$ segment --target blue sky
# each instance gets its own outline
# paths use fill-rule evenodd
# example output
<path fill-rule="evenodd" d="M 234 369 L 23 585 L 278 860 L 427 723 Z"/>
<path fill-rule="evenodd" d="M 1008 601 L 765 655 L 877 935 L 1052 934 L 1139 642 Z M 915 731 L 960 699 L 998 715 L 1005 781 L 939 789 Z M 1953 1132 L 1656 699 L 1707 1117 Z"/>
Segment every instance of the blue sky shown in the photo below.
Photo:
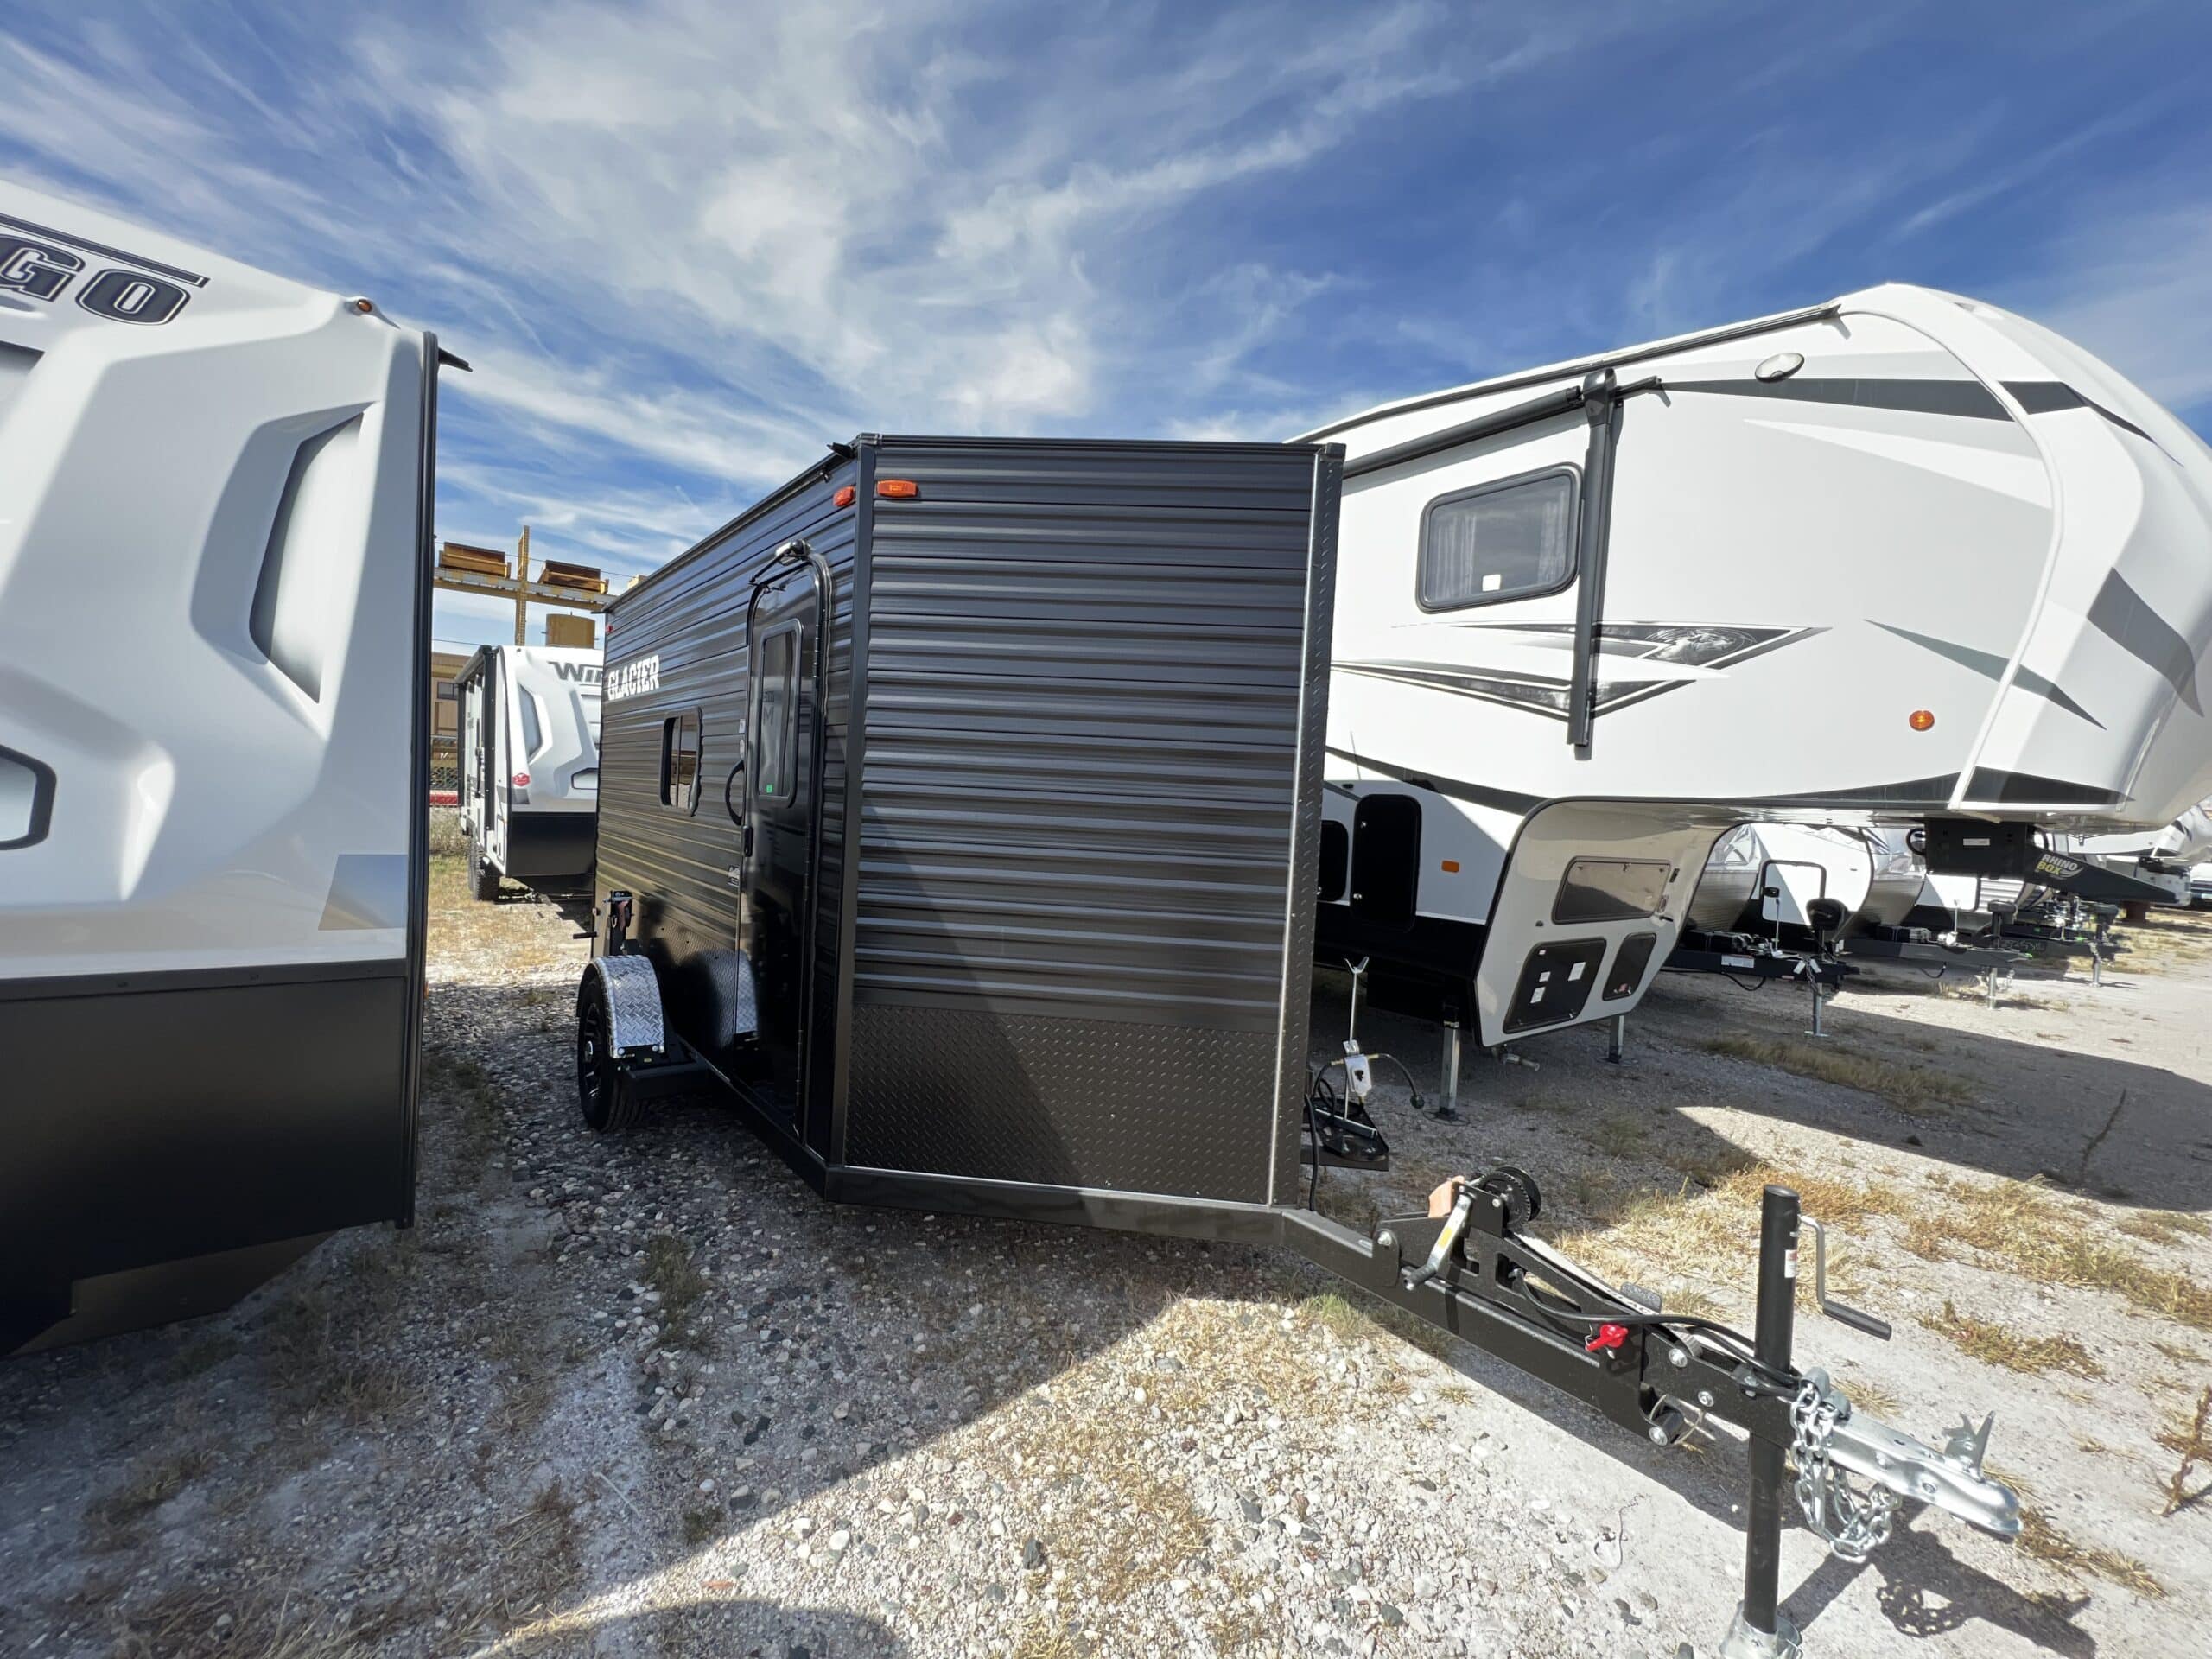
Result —
<path fill-rule="evenodd" d="M 1281 5 L 726 4 L 664 0 L 620 9 L 560 3 L 61 5 L 16 4 L 0 48 L 0 170 L 333 289 L 367 293 L 475 363 L 444 397 L 439 531 L 505 546 L 526 518 L 537 550 L 627 573 L 654 565 L 856 429 L 1282 436 L 1382 398 L 1904 278 L 1964 291 L 2021 309 L 2088 345 L 2206 430 L 2212 407 L 2212 129 L 2202 97 L 2212 7 L 2184 5 Z M 499 616 L 464 600 L 441 606 L 441 634 L 498 639 Z"/>

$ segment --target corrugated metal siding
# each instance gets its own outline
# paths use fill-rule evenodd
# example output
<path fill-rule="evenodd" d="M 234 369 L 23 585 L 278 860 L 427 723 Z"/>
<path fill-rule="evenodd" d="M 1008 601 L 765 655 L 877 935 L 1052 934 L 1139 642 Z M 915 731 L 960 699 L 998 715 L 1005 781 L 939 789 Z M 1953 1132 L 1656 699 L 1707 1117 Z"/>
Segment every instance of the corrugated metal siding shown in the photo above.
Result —
<path fill-rule="evenodd" d="M 915 480 L 918 499 L 877 502 L 865 572 L 868 639 L 847 1162 L 987 1178 L 1264 1199 L 1274 1140 L 1303 690 L 1310 699 L 1307 569 L 1315 505 L 1315 454 L 1267 446 L 969 444 L 887 439 L 876 461 L 880 474 Z"/>
<path fill-rule="evenodd" d="M 734 944 L 739 894 L 728 873 L 739 861 L 738 831 L 722 804 L 725 780 L 740 758 L 748 683 L 745 625 L 753 579 L 780 542 L 803 535 L 830 563 L 834 582 L 824 641 L 830 653 L 825 692 L 823 828 L 828 837 L 820 893 L 833 918 L 840 896 L 838 836 L 843 817 L 844 747 L 852 683 L 853 512 L 831 507 L 831 492 L 854 472 L 848 463 L 828 479 L 771 499 L 622 596 L 608 613 L 605 661 L 609 671 L 656 652 L 660 659 L 659 690 L 652 695 L 606 702 L 602 708 L 597 893 L 620 888 L 637 896 L 637 936 L 654 957 L 677 1030 L 711 1057 L 718 1047 L 716 969 Z M 692 707 L 702 710 L 701 788 L 696 812 L 680 815 L 658 801 L 663 720 Z M 818 1027 L 835 1012 L 834 996 L 817 998 Z"/>

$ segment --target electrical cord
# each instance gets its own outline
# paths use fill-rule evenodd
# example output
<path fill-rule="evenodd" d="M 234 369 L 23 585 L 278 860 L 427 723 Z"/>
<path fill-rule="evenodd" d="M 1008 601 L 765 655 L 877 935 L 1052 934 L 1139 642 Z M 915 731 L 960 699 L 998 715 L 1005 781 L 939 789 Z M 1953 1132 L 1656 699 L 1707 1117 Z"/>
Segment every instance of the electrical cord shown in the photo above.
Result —
<path fill-rule="evenodd" d="M 1397 1068 L 1406 1080 L 1412 1109 L 1417 1113 L 1425 1109 L 1425 1102 L 1410 1070 L 1404 1062 L 1393 1054 L 1377 1053 L 1368 1057 L 1370 1065 L 1386 1061 Z"/>

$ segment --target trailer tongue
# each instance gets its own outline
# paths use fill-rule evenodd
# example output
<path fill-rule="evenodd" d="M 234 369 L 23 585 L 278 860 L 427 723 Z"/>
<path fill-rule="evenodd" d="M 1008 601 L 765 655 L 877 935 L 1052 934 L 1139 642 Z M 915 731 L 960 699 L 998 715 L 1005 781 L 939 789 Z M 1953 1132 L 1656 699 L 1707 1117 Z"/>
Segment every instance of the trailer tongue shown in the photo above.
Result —
<path fill-rule="evenodd" d="M 1583 1402 L 1657 1446 L 1675 1446 L 1726 1423 L 1747 1435 L 1750 1468 L 1744 1599 L 1720 1651 L 1728 1659 L 1798 1653 L 1799 1639 L 1778 1610 L 1779 1538 L 1787 1495 L 1808 1528 L 1845 1561 L 1861 1562 L 1887 1539 L 1904 1506 L 1932 1507 L 2003 1538 L 2022 1527 L 2018 1497 L 1982 1467 L 1993 1416 L 1932 1446 L 1864 1413 L 1819 1369 L 1799 1370 L 1791 1355 L 1801 1230 L 1813 1231 L 1817 1305 L 1829 1317 L 1886 1340 L 1889 1325 L 1826 1295 L 1826 1234 L 1789 1188 L 1770 1185 L 1764 1192 L 1755 1335 L 1748 1337 L 1712 1319 L 1665 1313 L 1657 1299 L 1630 1287 L 1611 1287 L 1522 1230 L 1541 1211 L 1538 1185 L 1526 1172 L 1506 1166 L 1446 1185 L 1428 1215 L 1386 1220 L 1366 1239 L 1311 1211 L 1282 1212 L 1282 1241 L 1321 1266 Z"/>

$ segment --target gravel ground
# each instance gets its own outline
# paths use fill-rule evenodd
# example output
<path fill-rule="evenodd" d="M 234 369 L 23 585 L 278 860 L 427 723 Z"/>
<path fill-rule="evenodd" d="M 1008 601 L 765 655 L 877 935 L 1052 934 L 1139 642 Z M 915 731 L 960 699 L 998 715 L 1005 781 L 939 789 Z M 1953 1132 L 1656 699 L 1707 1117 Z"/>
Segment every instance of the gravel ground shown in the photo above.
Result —
<path fill-rule="evenodd" d="M 1462 1346 L 1380 1318 L 1315 1269 L 1241 1249 L 825 1206 L 710 1100 L 668 1103 L 638 1135 L 599 1141 L 575 1124 L 569 1070 L 569 998 L 584 946 L 550 905 L 469 906 L 448 860 L 435 878 L 422 1221 L 412 1231 L 343 1234 L 226 1316 L 0 1366 L 0 1653 L 10 1655 L 657 1655 L 1651 1654 L 1718 1638 L 1738 1592 L 1742 1456 L 1734 1446 L 1658 1452 Z M 2212 1500 L 2166 1509 L 2212 1481 L 2212 1451 L 2173 1489 L 2198 1390 L 2212 1383 L 2212 1056 L 2204 1050 L 2212 930 L 2177 918 L 2150 927 L 2108 986 L 2024 982 L 1999 1009 L 1901 979 L 1854 981 L 1809 1044 L 1802 995 L 1669 977 L 1631 1024 L 1627 1065 L 1610 1066 L 1596 1029 L 1525 1044 L 1529 1067 L 1469 1056 L 1459 1125 L 1415 1116 L 1400 1085 L 1377 1094 L 1395 1170 L 1323 1177 L 1322 1206 L 1354 1220 L 1414 1207 L 1433 1180 L 1503 1158 L 1538 1171 L 1548 1196 L 1541 1232 L 1689 1307 L 1746 1313 L 1757 1185 L 1787 1172 L 1841 1233 L 1840 1288 L 1897 1325 L 1890 1345 L 1808 1316 L 1799 1346 L 1879 1413 L 1924 1435 L 1996 1405 L 1993 1462 L 2023 1485 L 2037 1519 L 2019 1548 L 1923 1516 L 1863 1568 L 1830 1561 L 1802 1529 L 1784 1537 L 1783 1590 L 1815 1651 L 1844 1656 L 2181 1651 L 2212 1611 Z M 1368 1012 L 1361 1029 L 1433 1093 L 1437 1045 L 1418 1025 Z M 1325 980 L 1316 1006 L 1317 1062 L 1341 1033 L 1344 988 Z"/>

